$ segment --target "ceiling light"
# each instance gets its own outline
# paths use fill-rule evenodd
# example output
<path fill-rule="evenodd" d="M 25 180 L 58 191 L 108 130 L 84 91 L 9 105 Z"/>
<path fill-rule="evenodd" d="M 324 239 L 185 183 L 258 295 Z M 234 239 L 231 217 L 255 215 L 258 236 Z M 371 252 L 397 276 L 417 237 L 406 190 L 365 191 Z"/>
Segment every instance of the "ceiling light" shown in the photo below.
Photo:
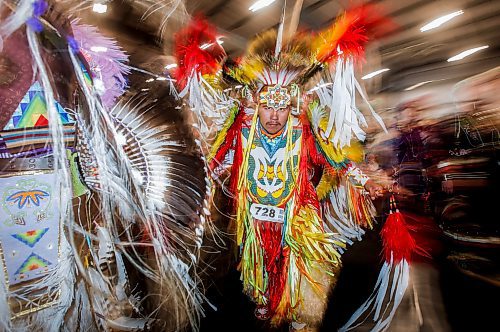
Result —
<path fill-rule="evenodd" d="M 391 70 L 387 68 L 384 68 L 368 74 L 362 77 L 363 80 L 369 79 L 382 73 Z"/>
<path fill-rule="evenodd" d="M 205 43 L 201 45 L 200 44 L 200 49 L 204 50 L 210 47 L 211 45 L 212 47 L 212 43 Z"/>
<path fill-rule="evenodd" d="M 168 79 L 165 77 L 157 77 L 156 80 L 161 81 L 165 81 Z"/>
<path fill-rule="evenodd" d="M 423 32 L 436 28 L 440 26 L 446 22 L 464 13 L 461 9 L 458 11 L 454 12 L 440 17 L 432 21 L 420 28 L 420 31 Z"/>
<path fill-rule="evenodd" d="M 156 80 L 153 78 L 149 78 L 151 79 L 148 79 L 144 82 L 149 83 L 153 82 Z"/>
<path fill-rule="evenodd" d="M 250 7 L 249 6 L 249 10 L 254 12 L 267 6 L 268 6 L 274 2 L 276 1 L 274 0 L 260 0 L 256 2 Z"/>
<path fill-rule="evenodd" d="M 330 82 L 327 83 L 324 83 L 316 86 L 308 91 L 309 92 L 313 92 L 327 86 L 332 85 L 334 84 Z"/>
<path fill-rule="evenodd" d="M 173 64 L 169 64 L 165 66 L 165 69 L 169 70 L 177 67 L 178 65 L 175 63 L 171 63 Z"/>
<path fill-rule="evenodd" d="M 426 84 L 433 82 L 432 80 L 430 81 L 426 81 L 418 83 L 403 90 L 407 91 L 410 91 Z"/>
<path fill-rule="evenodd" d="M 107 50 L 107 48 L 102 46 L 93 46 L 89 49 L 92 51 L 97 53 L 102 52 L 106 52 Z"/>
<path fill-rule="evenodd" d="M 448 62 L 457 61 L 462 59 L 474 53 L 487 48 L 490 46 L 486 45 L 484 46 L 482 46 L 470 49 L 462 52 L 452 57 L 447 60 Z"/>
<path fill-rule="evenodd" d="M 92 10 L 97 13 L 102 14 L 107 12 L 107 5 L 99 3 L 94 3 L 93 6 Z"/>

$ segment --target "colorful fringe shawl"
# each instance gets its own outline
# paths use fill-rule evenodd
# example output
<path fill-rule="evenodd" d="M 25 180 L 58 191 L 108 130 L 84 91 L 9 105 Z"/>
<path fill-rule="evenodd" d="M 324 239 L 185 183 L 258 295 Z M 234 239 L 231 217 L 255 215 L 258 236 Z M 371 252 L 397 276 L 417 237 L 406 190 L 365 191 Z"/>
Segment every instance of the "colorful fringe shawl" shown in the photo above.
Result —
<path fill-rule="evenodd" d="M 284 321 L 297 319 L 295 309 L 301 304 L 301 281 L 305 278 L 318 293 L 322 290 L 312 276 L 313 269 L 318 268 L 332 276 L 340 264 L 340 255 L 346 245 L 346 241 L 336 231 L 330 230 L 322 216 L 323 212 L 316 190 L 309 177 L 310 169 L 314 166 L 321 166 L 324 170 L 324 174 L 337 178 L 343 175 L 336 172 L 319 149 L 306 116 L 302 116 L 297 127 L 293 127 L 292 116 L 288 119 L 286 128 L 287 136 L 285 163 L 292 163 L 292 171 L 291 178 L 293 189 L 291 196 L 278 207 L 286 209 L 284 224 L 254 220 L 250 212 L 252 201 L 249 191 L 250 184 L 248 179 L 250 151 L 256 138 L 257 112 L 251 117 L 241 110 L 236 114 L 231 114 L 214 145 L 214 149 L 209 160 L 212 168 L 222 163 L 229 150 L 234 149 L 234 158 L 232 163 L 230 188 L 233 195 L 237 221 L 237 243 L 241 250 L 241 274 L 244 290 L 257 304 L 266 307 L 272 324 L 277 325 Z M 348 193 L 349 210 L 356 214 L 355 223 L 367 224 L 371 214 L 361 215 L 369 209 L 359 205 L 365 204 L 360 199 L 361 194 L 352 186 Z M 294 164 L 290 151 L 295 150 L 291 138 L 295 130 L 301 134 L 295 143 L 299 145 L 298 151 L 298 163 Z M 244 147 L 242 133 L 244 128 L 249 131 L 247 140 Z M 326 193 L 335 189 L 335 184 L 331 183 Z"/>

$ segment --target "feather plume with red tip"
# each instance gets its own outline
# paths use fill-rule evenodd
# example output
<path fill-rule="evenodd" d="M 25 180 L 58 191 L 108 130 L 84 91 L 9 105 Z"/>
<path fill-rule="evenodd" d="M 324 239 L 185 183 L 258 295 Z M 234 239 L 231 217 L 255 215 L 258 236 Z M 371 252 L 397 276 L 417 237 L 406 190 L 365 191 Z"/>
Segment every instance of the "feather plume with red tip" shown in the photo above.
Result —
<path fill-rule="evenodd" d="M 203 75 L 208 74 L 214 74 L 220 69 L 222 61 L 225 55 L 225 51 L 219 44 L 217 40 L 217 32 L 214 26 L 210 25 L 207 21 L 200 16 L 196 16 L 186 28 L 178 32 L 175 37 L 175 54 L 179 65 L 174 73 L 179 88 L 183 89 L 186 85 L 189 78 L 195 72 Z"/>
<path fill-rule="evenodd" d="M 349 10 L 339 17 L 332 26 L 318 35 L 315 40 L 315 45 L 318 45 L 316 59 L 320 62 L 327 63 L 339 57 L 347 58 L 362 59 L 367 42 L 374 38 L 379 38 L 392 32 L 395 27 L 394 23 L 387 17 L 381 14 L 380 8 L 374 5 L 363 5 Z"/>

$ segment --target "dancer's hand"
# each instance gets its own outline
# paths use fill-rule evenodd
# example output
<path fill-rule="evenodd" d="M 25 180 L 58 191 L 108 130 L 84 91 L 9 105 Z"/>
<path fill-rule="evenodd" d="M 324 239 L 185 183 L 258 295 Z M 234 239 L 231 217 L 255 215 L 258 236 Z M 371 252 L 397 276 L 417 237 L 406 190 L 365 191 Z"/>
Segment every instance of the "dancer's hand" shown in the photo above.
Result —
<path fill-rule="evenodd" d="M 378 197 L 382 197 L 383 195 L 383 187 L 379 184 L 371 180 L 368 180 L 365 184 L 364 186 L 365 188 L 369 193 L 372 200 L 374 200 Z"/>

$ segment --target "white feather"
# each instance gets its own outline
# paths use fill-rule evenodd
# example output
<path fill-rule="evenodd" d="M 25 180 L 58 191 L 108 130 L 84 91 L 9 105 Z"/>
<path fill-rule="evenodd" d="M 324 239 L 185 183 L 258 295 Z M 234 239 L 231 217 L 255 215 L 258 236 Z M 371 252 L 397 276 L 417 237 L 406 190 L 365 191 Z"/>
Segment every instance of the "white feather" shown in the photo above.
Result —
<path fill-rule="evenodd" d="M 0 40 L 8 38 L 13 32 L 17 30 L 32 16 L 33 12 L 33 0 L 20 0 L 16 6 L 16 8 L 11 14 L 6 17 L 2 18 L 2 21 L 0 21 Z M 1 5 L 3 5 L 0 2 L 0 9 L 3 9 Z M 2 50 L 0 47 L 0 51 Z"/>
<path fill-rule="evenodd" d="M 278 31 L 276 44 L 274 56 L 277 57 L 278 57 L 281 51 L 283 40 L 283 34 L 285 19 L 285 13 L 286 1 L 284 7 L 283 5 L 282 13 L 280 21 L 280 23 Z"/>

